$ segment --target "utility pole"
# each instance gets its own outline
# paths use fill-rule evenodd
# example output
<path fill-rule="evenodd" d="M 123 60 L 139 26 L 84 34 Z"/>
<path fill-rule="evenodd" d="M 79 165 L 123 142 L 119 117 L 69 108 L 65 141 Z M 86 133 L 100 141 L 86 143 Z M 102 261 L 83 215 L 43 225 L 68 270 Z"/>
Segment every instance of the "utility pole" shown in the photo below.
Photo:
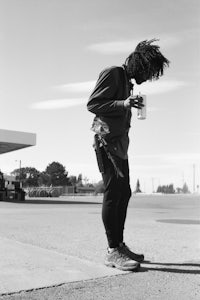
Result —
<path fill-rule="evenodd" d="M 156 192 L 154 190 L 154 178 L 152 178 L 152 193 Z"/>
<path fill-rule="evenodd" d="M 19 171 L 20 175 L 20 186 L 22 189 L 22 178 L 21 174 L 22 176 L 21 171 L 21 160 L 19 161 L 20 165 L 19 163 L 20 173 Z"/>
<path fill-rule="evenodd" d="M 196 191 L 195 186 L 196 185 L 195 180 L 196 179 L 195 176 L 196 170 L 195 169 L 196 167 L 194 163 L 193 165 L 193 193 L 195 193 L 195 189 Z"/>
<path fill-rule="evenodd" d="M 21 182 L 22 177 L 21 179 L 22 176 L 21 171 L 21 160 L 19 160 L 19 177 L 20 187 L 23 187 L 21 186 L 22 184 L 22 180 Z M 16 160 L 15 160 L 16 162 L 18 161 Z"/>

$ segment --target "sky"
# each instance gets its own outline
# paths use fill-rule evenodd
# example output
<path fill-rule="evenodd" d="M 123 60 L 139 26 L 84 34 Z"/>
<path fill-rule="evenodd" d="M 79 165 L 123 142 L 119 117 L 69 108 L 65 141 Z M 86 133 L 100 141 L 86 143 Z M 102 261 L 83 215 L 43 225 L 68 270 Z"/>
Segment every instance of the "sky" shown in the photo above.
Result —
<path fill-rule="evenodd" d="M 101 180 L 101 175 L 97 168 L 95 155 L 92 147 L 93 134 L 90 129 L 94 115 L 87 111 L 86 105 L 100 72 L 106 67 L 123 64 L 126 58 L 135 48 L 138 42 L 147 39 L 157 38 L 162 52 L 170 61 L 170 67 L 166 69 L 163 77 L 157 81 L 134 86 L 134 94 L 140 92 L 147 96 L 147 120 L 138 120 L 134 109 L 130 133 L 129 157 L 131 184 L 133 190 L 139 178 L 142 191 L 150 192 L 159 185 L 174 183 L 175 187 L 182 187 L 185 181 L 192 192 L 200 182 L 200 50 L 200 2 L 196 0 L 154 0 L 150 1 L 140 0 L 103 0 L 99 1 L 93 0 L 0 0 L 0 128 L 5 129 L 37 133 L 36 146 L 0 155 L 0 169 L 8 174 L 18 167 L 20 159 L 22 167 L 33 167 L 43 172 L 49 163 L 56 161 L 62 163 L 70 175 L 78 176 L 81 172 L 92 184 Z"/>

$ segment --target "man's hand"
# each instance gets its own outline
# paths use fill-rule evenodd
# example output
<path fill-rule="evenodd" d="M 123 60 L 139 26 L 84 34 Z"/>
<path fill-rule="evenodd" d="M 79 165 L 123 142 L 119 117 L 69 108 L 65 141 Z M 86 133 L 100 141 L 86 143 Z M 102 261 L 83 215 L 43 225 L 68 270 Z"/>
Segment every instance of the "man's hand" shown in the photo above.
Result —
<path fill-rule="evenodd" d="M 139 109 L 141 109 L 144 105 L 142 103 L 143 99 L 142 97 L 137 95 L 135 96 L 132 95 L 128 97 L 124 102 L 124 107 L 130 109 L 132 107 Z"/>

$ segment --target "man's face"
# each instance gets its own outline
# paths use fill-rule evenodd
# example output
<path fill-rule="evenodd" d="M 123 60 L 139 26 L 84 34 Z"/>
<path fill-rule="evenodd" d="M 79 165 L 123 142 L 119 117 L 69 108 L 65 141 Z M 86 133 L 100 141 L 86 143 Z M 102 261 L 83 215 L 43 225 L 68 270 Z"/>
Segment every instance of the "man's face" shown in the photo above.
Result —
<path fill-rule="evenodd" d="M 128 67 L 129 73 L 130 71 L 129 78 L 130 78 L 134 79 L 137 84 L 139 85 L 148 80 L 149 80 L 150 76 L 149 70 L 148 69 L 146 70 L 141 67 L 140 64 L 136 67 L 133 61 L 131 60 L 130 59 Z M 132 68 L 132 72 L 131 70 Z"/>
<path fill-rule="evenodd" d="M 142 83 L 147 81 L 149 77 L 147 73 L 141 72 L 143 73 L 137 72 L 134 76 L 134 78 L 136 82 L 138 85 L 142 84 Z"/>

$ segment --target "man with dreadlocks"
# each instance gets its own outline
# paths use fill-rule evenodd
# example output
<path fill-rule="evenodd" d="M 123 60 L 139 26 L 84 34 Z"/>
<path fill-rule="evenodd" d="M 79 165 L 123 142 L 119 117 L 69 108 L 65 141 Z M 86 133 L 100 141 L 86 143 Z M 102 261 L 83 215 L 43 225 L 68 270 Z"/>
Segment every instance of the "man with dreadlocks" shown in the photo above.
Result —
<path fill-rule="evenodd" d="M 101 72 L 98 79 L 95 87 L 89 99 L 87 106 L 88 110 L 96 115 L 91 129 L 95 132 L 95 141 L 94 145 L 97 157 L 99 169 L 102 174 L 105 189 L 102 208 L 102 218 L 105 229 L 108 242 L 108 250 L 106 256 L 105 264 L 111 267 L 115 267 L 122 270 L 137 270 L 144 259 L 144 255 L 132 252 L 125 243 L 123 236 L 128 204 L 131 194 L 131 190 L 129 180 L 129 167 L 127 151 L 128 151 L 129 139 L 128 135 L 130 126 L 131 116 L 131 107 L 140 108 L 143 106 L 139 100 L 138 96 L 132 96 L 130 91 L 134 88 L 131 79 L 135 80 L 136 84 L 141 84 L 148 80 L 158 80 L 163 74 L 164 68 L 169 65 L 169 61 L 163 56 L 158 45 L 152 44 L 157 40 L 153 39 L 148 41 L 146 40 L 139 43 L 135 49 L 126 60 L 124 65 L 107 68 Z"/>

